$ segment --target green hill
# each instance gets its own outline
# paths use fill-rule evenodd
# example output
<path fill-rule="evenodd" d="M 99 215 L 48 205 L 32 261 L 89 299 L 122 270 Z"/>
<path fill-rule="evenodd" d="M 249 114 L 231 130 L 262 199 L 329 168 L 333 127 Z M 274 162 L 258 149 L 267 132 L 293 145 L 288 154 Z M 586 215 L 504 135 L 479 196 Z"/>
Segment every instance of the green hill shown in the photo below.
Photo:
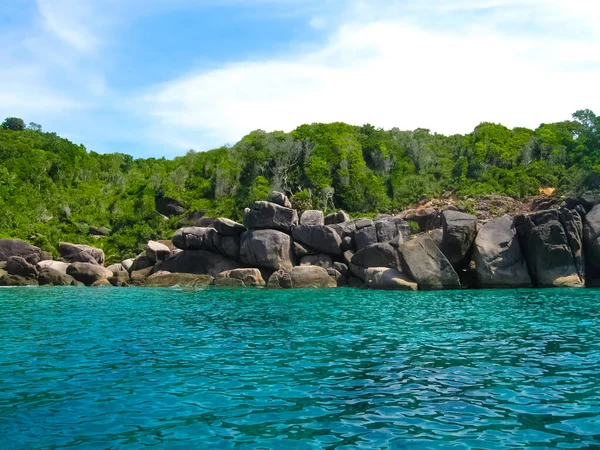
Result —
<path fill-rule="evenodd" d="M 590 110 L 575 112 L 572 121 L 544 124 L 535 130 L 521 128 L 509 129 L 499 124 L 481 123 L 471 134 L 446 136 L 419 129 L 413 131 L 385 130 L 366 125 L 359 127 L 342 123 L 302 125 L 290 133 L 254 131 L 234 145 L 205 152 L 189 151 L 186 155 L 173 159 L 136 159 L 124 154 L 98 154 L 51 133 L 42 132 L 38 124 L 25 128 L 21 119 L 7 118 L 0 131 L 0 236 L 27 239 L 47 250 L 54 251 L 58 241 L 91 243 L 104 249 L 110 261 L 133 255 L 150 239 L 170 237 L 179 217 L 166 218 L 156 211 L 156 198 L 172 197 L 182 202 L 190 211 L 201 210 L 212 216 L 223 216 L 240 220 L 243 209 L 255 200 L 264 199 L 271 189 L 287 191 L 298 208 L 342 209 L 358 214 L 400 211 L 426 195 L 432 198 L 450 190 L 461 198 L 476 197 L 494 193 L 520 198 L 537 194 L 542 187 L 555 187 L 557 196 L 597 189 L 600 185 L 600 119 Z M 106 227 L 112 230 L 109 237 L 95 238 L 91 227 Z"/>

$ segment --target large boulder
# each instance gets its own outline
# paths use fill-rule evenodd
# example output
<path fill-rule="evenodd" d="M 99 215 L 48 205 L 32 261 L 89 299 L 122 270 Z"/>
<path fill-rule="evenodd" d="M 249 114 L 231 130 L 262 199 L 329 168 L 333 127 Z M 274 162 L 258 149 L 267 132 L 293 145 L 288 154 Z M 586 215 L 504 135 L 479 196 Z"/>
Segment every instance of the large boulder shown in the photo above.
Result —
<path fill-rule="evenodd" d="M 68 266 L 71 264 L 61 261 L 45 260 L 37 263 L 36 266 L 40 272 L 45 269 L 52 269 L 66 275 Z"/>
<path fill-rule="evenodd" d="M 288 198 L 284 193 L 276 191 L 271 191 L 269 201 L 278 205 L 282 206 L 286 208 L 292 208 L 292 204 Z"/>
<path fill-rule="evenodd" d="M 37 264 L 40 260 L 52 259 L 46 257 L 45 253 L 39 248 L 31 245 L 24 241 L 16 239 L 0 239 L 0 261 L 7 261 L 12 256 L 18 256 L 23 258 L 31 264 Z"/>
<path fill-rule="evenodd" d="M 322 211 L 318 210 L 307 210 L 302 213 L 299 221 L 300 225 L 325 225 L 324 219 L 324 215 Z"/>
<path fill-rule="evenodd" d="M 242 233 L 240 247 L 240 260 L 246 265 L 252 267 L 260 267 L 276 271 L 281 269 L 290 271 L 292 267 L 293 256 L 291 239 L 289 235 L 276 230 L 252 230 Z"/>
<path fill-rule="evenodd" d="M 246 210 L 244 217 L 244 224 L 249 230 L 262 229 L 271 229 L 289 233 L 294 226 L 298 224 L 298 216 L 296 210 L 284 207 L 275 203 L 260 201 L 256 201 L 252 206 Z"/>
<path fill-rule="evenodd" d="M 322 225 L 301 225 L 294 227 L 292 235 L 295 240 L 317 251 L 334 255 L 341 255 L 342 253 L 341 247 L 342 241 L 340 237 L 336 231 L 330 227 Z"/>
<path fill-rule="evenodd" d="M 153 241 L 152 240 L 147 243 L 147 246 L 145 252 L 148 257 L 151 261 L 155 263 L 159 261 L 162 261 L 166 259 L 170 256 L 171 252 L 170 248 L 166 245 L 159 242 Z"/>
<path fill-rule="evenodd" d="M 584 233 L 584 240 L 588 264 L 594 268 L 598 272 L 600 272 L 600 204 L 592 208 L 585 218 Z"/>
<path fill-rule="evenodd" d="M 345 222 L 350 221 L 350 217 L 345 211 L 341 210 L 339 211 L 325 216 L 324 221 L 325 225 L 329 225 L 338 224 Z"/>
<path fill-rule="evenodd" d="M 395 268 L 383 267 L 370 267 L 364 271 L 365 282 L 366 286 L 371 289 L 390 290 L 401 290 L 414 291 L 418 289 L 418 285 L 401 271 Z"/>
<path fill-rule="evenodd" d="M 169 217 L 172 216 L 176 216 L 184 214 L 186 210 L 185 206 L 179 201 L 173 198 L 169 197 L 157 197 L 155 200 L 155 206 L 157 211 L 161 214 Z"/>
<path fill-rule="evenodd" d="M 293 287 L 292 279 L 290 273 L 283 270 L 276 271 L 269 277 L 266 288 L 269 289 L 288 289 Z"/>
<path fill-rule="evenodd" d="M 23 258 L 19 256 L 12 256 L 8 258 L 4 271 L 11 275 L 16 275 L 21 276 L 27 278 L 37 278 L 38 274 L 38 269 L 34 265 L 29 263 Z"/>
<path fill-rule="evenodd" d="M 477 234 L 477 220 L 476 216 L 457 211 L 447 210 L 442 213 L 443 234 L 442 241 L 440 248 L 455 269 L 459 270 L 465 267 L 471 259 L 472 253 L 473 243 Z"/>
<path fill-rule="evenodd" d="M 178 273 L 158 272 L 151 275 L 145 281 L 144 286 L 149 287 L 203 287 L 210 286 L 213 281 L 213 276 L 202 274 Z"/>
<path fill-rule="evenodd" d="M 220 273 L 215 277 L 214 284 L 217 286 L 233 286 L 237 285 L 244 286 L 260 287 L 265 286 L 265 282 L 259 269 L 253 268 L 241 268 Z M 223 281 L 228 280 L 230 281 Z"/>
<path fill-rule="evenodd" d="M 235 260 L 239 260 L 240 256 L 240 235 L 234 236 L 222 236 L 220 239 L 219 251 L 226 256 Z"/>
<path fill-rule="evenodd" d="M 529 287 L 532 283 L 527 267 L 526 261 L 522 253 L 513 218 L 508 215 L 492 220 L 481 226 L 474 243 L 474 257 L 478 284 L 482 287 L 494 288 L 511 287 Z"/>
<path fill-rule="evenodd" d="M 216 229 L 211 227 L 188 227 L 177 230 L 172 239 L 173 244 L 178 248 L 184 250 L 205 250 L 214 252 L 218 251 L 216 243 L 219 239 Z"/>
<path fill-rule="evenodd" d="M 570 231 L 566 230 L 563 224 L 564 217 L 561 218 L 561 212 L 554 210 L 549 210 L 526 215 L 518 216 L 515 220 L 517 231 L 520 237 L 530 274 L 535 285 L 542 287 L 584 287 L 584 273 L 579 271 L 576 263 L 576 257 L 569 241 L 582 238 L 581 234 L 568 238 Z M 569 226 L 570 230 L 577 226 Z"/>
<path fill-rule="evenodd" d="M 295 266 L 291 273 L 292 284 L 294 288 L 333 288 L 338 286 L 336 280 L 329 275 L 326 269 L 316 266 Z"/>
<path fill-rule="evenodd" d="M 229 219 L 225 218 L 219 218 L 214 222 L 213 226 L 217 232 L 224 236 L 237 236 L 247 229 L 241 224 Z"/>
<path fill-rule="evenodd" d="M 122 266 L 126 271 L 130 271 L 135 261 L 135 258 L 130 258 L 123 260 L 121 263 Z"/>
<path fill-rule="evenodd" d="M 88 245 L 80 244 L 73 244 L 65 242 L 59 242 L 58 251 L 65 262 L 70 263 L 76 262 L 95 263 L 103 266 L 105 259 L 105 255 L 103 250 Z"/>
<path fill-rule="evenodd" d="M 148 268 L 150 268 L 155 265 L 155 262 L 150 259 L 145 252 L 137 256 L 133 262 L 128 270 L 130 273 Z"/>
<path fill-rule="evenodd" d="M 312 265 L 322 267 L 326 269 L 330 269 L 333 268 L 333 260 L 331 256 L 327 254 L 323 253 L 318 253 L 314 254 L 310 254 L 303 256 L 300 260 L 300 265 Z"/>
<path fill-rule="evenodd" d="M 71 276 L 76 280 L 88 286 L 90 286 L 99 280 L 103 279 L 107 280 L 113 276 L 113 273 L 109 270 L 97 264 L 77 262 L 71 264 L 67 269 L 67 274 Z"/>
<path fill-rule="evenodd" d="M 115 271 L 113 272 L 113 276 L 108 280 L 111 284 L 112 285 L 118 287 L 124 287 L 128 286 L 130 280 L 130 276 L 128 272 L 124 270 L 120 270 L 122 271 Z"/>
<path fill-rule="evenodd" d="M 460 281 L 456 272 L 446 257 L 427 234 L 420 234 L 402 244 L 399 249 L 402 256 L 403 264 L 403 272 L 410 275 L 417 283 L 420 290 L 457 289 L 461 287 Z"/>
<path fill-rule="evenodd" d="M 351 260 L 352 264 L 365 268 L 374 267 L 378 267 L 401 268 L 401 262 L 398 247 L 386 242 L 387 243 L 380 243 L 372 244 L 360 250 L 353 255 Z"/>
<path fill-rule="evenodd" d="M 118 272 L 127 272 L 127 271 L 121 263 L 115 263 L 117 264 L 112 264 L 106 267 L 109 270 L 114 274 Z"/>
<path fill-rule="evenodd" d="M 47 267 L 42 269 L 39 273 L 38 279 L 39 285 L 67 286 L 73 286 L 77 285 L 77 281 L 71 276 L 50 267 Z"/>
<path fill-rule="evenodd" d="M 37 279 L 32 278 L 28 278 L 18 275 L 12 275 L 3 270 L 0 270 L 0 286 L 9 286 L 13 287 L 24 286 L 30 286 L 37 285 L 38 283 Z"/>
<path fill-rule="evenodd" d="M 388 242 L 393 241 L 401 243 L 408 239 L 411 231 L 410 227 L 406 221 L 399 217 L 388 216 L 377 219 L 374 223 L 378 242 Z"/>
<path fill-rule="evenodd" d="M 372 220 L 368 219 L 361 219 L 355 222 L 355 226 L 354 239 L 355 247 L 357 251 L 370 245 L 374 244 L 378 242 L 376 229 L 374 224 Z"/>
<path fill-rule="evenodd" d="M 224 271 L 235 269 L 241 267 L 240 263 L 221 255 L 209 252 L 205 250 L 185 250 L 163 261 L 160 270 L 173 273 L 186 273 L 215 276 Z"/>

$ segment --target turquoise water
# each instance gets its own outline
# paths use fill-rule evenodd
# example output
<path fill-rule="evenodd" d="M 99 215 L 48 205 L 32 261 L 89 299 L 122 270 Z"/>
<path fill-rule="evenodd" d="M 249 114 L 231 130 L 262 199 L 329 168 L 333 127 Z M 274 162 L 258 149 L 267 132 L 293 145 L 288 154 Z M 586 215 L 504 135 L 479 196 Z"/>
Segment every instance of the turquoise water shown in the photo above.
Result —
<path fill-rule="evenodd" d="M 376 448 L 600 448 L 600 290 L 541 290 L 396 293 L 345 289 L 322 291 L 210 290 L 193 291 L 161 289 L 17 288 L 0 290 L 0 448 L 166 449 L 221 448 L 277 449 Z"/>

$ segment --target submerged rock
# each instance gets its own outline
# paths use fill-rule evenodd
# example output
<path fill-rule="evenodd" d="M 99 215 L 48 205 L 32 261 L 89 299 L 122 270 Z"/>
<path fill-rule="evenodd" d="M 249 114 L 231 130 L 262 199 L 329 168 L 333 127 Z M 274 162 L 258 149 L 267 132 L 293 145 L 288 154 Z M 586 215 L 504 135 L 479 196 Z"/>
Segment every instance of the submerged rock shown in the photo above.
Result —
<path fill-rule="evenodd" d="M 158 272 L 150 276 L 149 276 L 145 283 L 145 286 L 150 287 L 173 287 L 177 286 L 182 287 L 203 287 L 211 285 L 213 281 L 213 277 L 209 275 L 200 274 L 178 273 Z"/>

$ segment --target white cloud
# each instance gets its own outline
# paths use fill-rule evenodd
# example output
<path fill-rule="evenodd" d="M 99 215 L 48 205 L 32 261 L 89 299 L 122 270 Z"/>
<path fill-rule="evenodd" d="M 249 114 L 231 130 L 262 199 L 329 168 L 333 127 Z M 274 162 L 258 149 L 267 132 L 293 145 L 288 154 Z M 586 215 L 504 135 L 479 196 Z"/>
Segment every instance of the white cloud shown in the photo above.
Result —
<path fill-rule="evenodd" d="M 142 99 L 143 110 L 150 113 L 165 142 L 177 138 L 182 146 L 204 149 L 227 142 L 234 142 L 253 129 L 280 129 L 288 131 L 303 123 L 342 121 L 354 124 L 368 123 L 387 128 L 397 126 L 403 129 L 423 127 L 447 134 L 469 132 L 481 121 L 501 122 L 509 126 L 536 127 L 541 122 L 565 120 L 578 108 L 600 108 L 600 92 L 593 88 L 600 73 L 599 43 L 596 31 L 599 7 L 585 1 L 533 0 L 538 15 L 522 17 L 532 10 L 510 0 L 491 0 L 486 2 L 457 1 L 423 2 L 356 2 L 327 42 L 312 52 L 253 62 L 228 65 L 216 70 L 190 74 L 151 89 Z M 437 30 L 422 24 L 430 18 L 434 2 L 447 14 L 447 25 L 467 14 L 487 13 L 459 28 L 439 26 Z M 544 27 L 565 24 L 576 16 L 583 26 L 573 35 L 543 32 Z M 507 17 L 517 17 L 539 31 L 535 33 L 524 30 L 518 34 L 506 26 Z M 165 135 L 163 130 L 172 130 L 172 135 Z M 589 33 L 584 40 L 580 33 Z"/>

